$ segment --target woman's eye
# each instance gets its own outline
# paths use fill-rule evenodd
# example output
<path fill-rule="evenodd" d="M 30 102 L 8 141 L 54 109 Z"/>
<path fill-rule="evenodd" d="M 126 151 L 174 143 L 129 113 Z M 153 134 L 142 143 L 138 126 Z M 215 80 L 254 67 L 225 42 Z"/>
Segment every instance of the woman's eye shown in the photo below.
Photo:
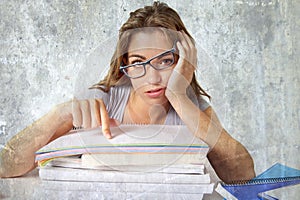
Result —
<path fill-rule="evenodd" d="M 134 60 L 129 63 L 131 64 L 135 64 L 143 62 L 142 60 Z"/>
<path fill-rule="evenodd" d="M 173 61 L 173 59 L 165 59 L 161 61 L 161 64 L 166 65 L 168 65 L 172 63 Z"/>

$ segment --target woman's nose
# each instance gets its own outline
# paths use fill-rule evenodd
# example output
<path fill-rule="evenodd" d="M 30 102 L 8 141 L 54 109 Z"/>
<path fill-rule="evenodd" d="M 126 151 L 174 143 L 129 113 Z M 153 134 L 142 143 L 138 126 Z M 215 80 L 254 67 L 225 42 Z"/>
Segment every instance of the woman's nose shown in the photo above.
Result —
<path fill-rule="evenodd" d="M 160 72 L 152 67 L 153 66 L 148 65 L 146 68 L 146 79 L 148 83 L 152 84 L 156 84 L 161 83 L 161 76 Z"/>

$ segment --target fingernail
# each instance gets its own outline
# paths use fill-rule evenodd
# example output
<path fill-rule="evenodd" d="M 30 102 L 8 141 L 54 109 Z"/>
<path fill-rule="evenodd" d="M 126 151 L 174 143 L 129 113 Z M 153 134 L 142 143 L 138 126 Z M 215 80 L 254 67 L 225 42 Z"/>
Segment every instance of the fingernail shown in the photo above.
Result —
<path fill-rule="evenodd" d="M 110 132 L 108 131 L 104 131 L 104 133 L 106 137 L 106 138 L 111 139 L 112 137 Z"/>

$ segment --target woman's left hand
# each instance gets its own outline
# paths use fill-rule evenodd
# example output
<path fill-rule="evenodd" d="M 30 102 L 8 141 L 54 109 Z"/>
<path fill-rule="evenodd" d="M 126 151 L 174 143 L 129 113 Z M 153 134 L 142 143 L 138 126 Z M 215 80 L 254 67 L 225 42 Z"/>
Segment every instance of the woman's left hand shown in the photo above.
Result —
<path fill-rule="evenodd" d="M 167 87 L 166 94 L 167 98 L 170 98 L 174 96 L 181 95 L 185 95 L 187 87 L 189 86 L 192 80 L 194 71 L 195 71 L 197 64 L 197 51 L 195 46 L 190 38 L 182 31 L 180 32 L 179 33 L 179 41 L 177 41 L 177 46 L 179 53 L 179 58 L 177 63 L 170 76 Z"/>

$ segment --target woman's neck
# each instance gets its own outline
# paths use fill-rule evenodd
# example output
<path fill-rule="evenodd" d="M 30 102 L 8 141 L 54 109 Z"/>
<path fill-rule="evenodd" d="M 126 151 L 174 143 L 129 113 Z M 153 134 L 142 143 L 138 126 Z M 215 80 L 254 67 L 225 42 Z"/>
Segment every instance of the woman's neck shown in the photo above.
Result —
<path fill-rule="evenodd" d="M 125 117 L 124 122 L 126 123 L 143 124 L 164 124 L 167 114 L 168 111 L 170 107 L 169 101 L 162 105 L 160 104 L 150 104 L 144 100 L 133 91 L 132 90 L 125 110 Z"/>

